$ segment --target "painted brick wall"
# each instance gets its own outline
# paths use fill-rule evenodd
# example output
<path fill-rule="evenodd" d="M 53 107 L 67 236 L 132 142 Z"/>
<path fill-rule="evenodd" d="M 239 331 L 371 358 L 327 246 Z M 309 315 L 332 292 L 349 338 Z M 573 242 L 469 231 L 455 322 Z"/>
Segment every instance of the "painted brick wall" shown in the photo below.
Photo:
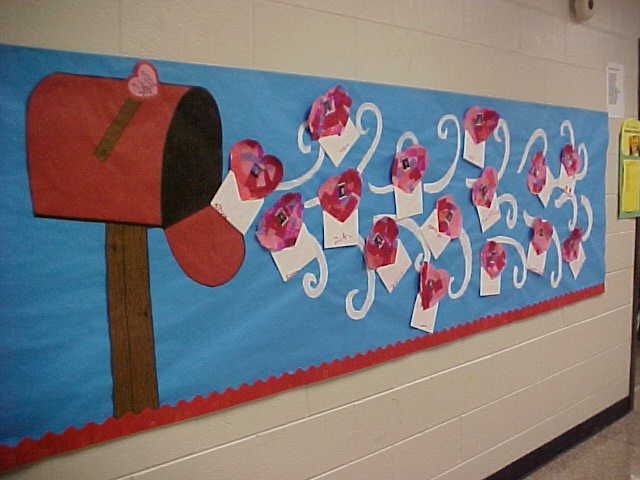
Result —
<path fill-rule="evenodd" d="M 617 138 L 620 122 L 611 120 L 607 176 L 607 294 L 531 319 L 509 325 L 357 373 L 288 392 L 202 418 L 151 431 L 48 460 L 14 472 L 10 477 L 36 479 L 327 479 L 481 479 L 626 396 L 628 383 L 634 223 L 616 220 Z M 278 1 L 256 0 L 3 0 L 0 4 L 0 42 L 7 43 L 238 66 L 384 82 L 602 110 L 605 97 L 605 63 L 613 60 L 626 66 L 626 115 L 637 114 L 637 39 L 640 33 L 640 3 L 636 0 L 597 0 L 598 13 L 584 26 L 571 21 L 567 0 L 286 0 Z"/>

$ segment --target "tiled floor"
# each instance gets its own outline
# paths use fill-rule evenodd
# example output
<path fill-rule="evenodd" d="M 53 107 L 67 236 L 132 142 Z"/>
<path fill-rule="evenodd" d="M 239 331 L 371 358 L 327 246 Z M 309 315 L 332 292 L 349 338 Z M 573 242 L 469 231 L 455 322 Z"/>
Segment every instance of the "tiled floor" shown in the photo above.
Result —
<path fill-rule="evenodd" d="M 572 480 L 576 479 L 585 480 L 640 480 L 640 391 L 636 387 L 636 398 L 634 411 L 588 440 L 558 457 L 529 476 L 526 480 Z M 636 385 L 640 385 L 640 351 L 636 358 Z"/>

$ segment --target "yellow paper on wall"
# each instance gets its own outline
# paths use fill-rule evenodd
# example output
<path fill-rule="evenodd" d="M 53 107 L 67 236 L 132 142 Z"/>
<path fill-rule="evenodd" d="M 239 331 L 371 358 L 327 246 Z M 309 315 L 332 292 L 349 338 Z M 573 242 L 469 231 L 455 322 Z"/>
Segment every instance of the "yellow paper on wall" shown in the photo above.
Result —
<path fill-rule="evenodd" d="M 623 169 L 622 202 L 622 210 L 625 212 L 629 212 L 640 211 L 640 161 L 632 160 L 624 160 Z"/>

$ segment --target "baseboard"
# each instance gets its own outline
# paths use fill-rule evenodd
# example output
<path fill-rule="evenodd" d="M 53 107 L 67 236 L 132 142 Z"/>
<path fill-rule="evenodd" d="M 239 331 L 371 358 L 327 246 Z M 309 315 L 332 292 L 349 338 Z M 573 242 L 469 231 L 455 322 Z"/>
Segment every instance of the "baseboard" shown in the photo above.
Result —
<path fill-rule="evenodd" d="M 627 414 L 633 409 L 632 397 L 628 396 L 559 436 L 486 478 L 485 480 L 512 480 L 521 478 L 535 470 L 551 460 L 558 455 L 578 444 Z"/>

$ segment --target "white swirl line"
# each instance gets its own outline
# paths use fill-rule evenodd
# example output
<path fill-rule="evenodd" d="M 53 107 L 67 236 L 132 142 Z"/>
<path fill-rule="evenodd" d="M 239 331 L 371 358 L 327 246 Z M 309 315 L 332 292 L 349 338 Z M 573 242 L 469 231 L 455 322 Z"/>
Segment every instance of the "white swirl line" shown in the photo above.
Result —
<path fill-rule="evenodd" d="M 448 135 L 448 128 L 444 126 L 445 122 L 451 121 L 455 124 L 457 133 L 457 143 L 455 155 L 449 168 L 442 178 L 434 182 L 423 184 L 423 191 L 427 193 L 437 193 L 443 190 L 450 182 L 455 172 L 460 155 L 461 147 L 461 134 L 459 122 L 456 116 L 452 114 L 446 114 L 440 118 L 437 127 L 437 136 L 442 140 L 446 139 Z"/>
<path fill-rule="evenodd" d="M 525 223 L 528 227 L 532 227 L 536 217 L 531 216 L 525 209 L 523 212 L 523 218 Z"/>
<path fill-rule="evenodd" d="M 529 155 L 531 149 L 536 140 L 540 137 L 543 141 L 543 154 L 546 159 L 548 144 L 546 133 L 543 129 L 538 128 L 533 132 L 528 141 L 526 145 L 518 168 L 516 173 L 521 173 L 525 165 L 527 159 Z"/>
<path fill-rule="evenodd" d="M 513 269 L 513 283 L 515 287 L 519 289 L 523 287 L 525 283 L 527 278 L 526 257 L 524 249 L 520 243 L 516 240 L 510 237 L 506 236 L 497 236 L 489 239 L 489 241 L 496 241 L 494 242 L 510 245 L 514 247 L 518 254 L 522 263 L 522 278 L 518 281 L 519 266 L 515 265 Z"/>
<path fill-rule="evenodd" d="M 382 187 L 374 185 L 370 183 L 368 183 L 368 187 L 371 192 L 378 195 L 392 193 L 393 191 L 393 185 L 391 184 L 383 186 Z"/>
<path fill-rule="evenodd" d="M 357 309 L 353 304 L 353 300 L 356 295 L 360 293 L 360 289 L 354 289 L 348 292 L 347 296 L 345 298 L 345 308 L 348 316 L 354 320 L 360 320 L 365 317 L 372 305 L 375 299 L 375 270 L 367 268 L 367 291 L 365 300 L 361 308 Z M 361 251 L 364 251 L 364 241 L 362 237 L 359 237 L 358 245 Z"/>
<path fill-rule="evenodd" d="M 587 216 L 587 228 L 583 236 L 583 241 L 588 240 L 590 236 L 592 231 L 593 221 L 593 212 L 591 204 L 589 198 L 584 195 L 580 195 L 580 202 L 584 208 Z"/>
<path fill-rule="evenodd" d="M 472 275 L 472 248 L 470 239 L 465 229 L 461 228 L 459 239 L 463 254 L 463 257 L 465 261 L 465 271 L 462 283 L 457 292 L 454 292 L 452 288 L 455 278 L 454 276 L 451 276 L 449 281 L 448 292 L 450 298 L 455 299 L 460 298 L 466 291 Z"/>
<path fill-rule="evenodd" d="M 404 150 L 404 144 L 407 140 L 411 141 L 413 145 L 420 144 L 415 134 L 411 131 L 406 131 L 399 137 L 396 143 L 396 154 Z"/>
<path fill-rule="evenodd" d="M 312 178 L 320 169 L 324 159 L 324 150 L 320 147 L 318 147 L 318 152 L 316 160 L 314 163 L 305 173 L 298 177 L 287 181 L 280 182 L 276 189 L 277 191 L 289 190 L 300 186 Z M 307 124 L 306 122 L 302 122 L 298 128 L 298 148 L 303 154 L 307 154 L 311 152 L 311 146 L 304 143 L 303 137 Z"/>
<path fill-rule="evenodd" d="M 318 261 L 320 278 L 317 279 L 316 275 L 310 272 L 305 273 L 302 280 L 303 288 L 307 296 L 311 298 L 317 298 L 324 292 L 328 279 L 328 267 L 322 246 L 319 243 L 315 237 L 313 237 L 313 241 L 316 261 Z"/>
<path fill-rule="evenodd" d="M 578 171 L 575 175 L 576 180 L 583 180 L 586 176 L 588 171 L 589 161 L 589 157 L 587 149 L 585 143 L 580 143 L 578 146 L 578 155 L 582 157 L 583 161 L 583 167 L 579 173 Z"/>
<path fill-rule="evenodd" d="M 362 117 L 365 112 L 368 111 L 372 112 L 376 118 L 376 133 L 369 148 L 361 160 L 357 167 L 358 172 L 362 174 L 377 149 L 381 137 L 383 125 L 382 115 L 379 109 L 374 103 L 366 102 L 359 107 L 356 114 L 356 125 L 361 135 L 365 135 L 368 133 L 368 129 L 363 128 L 362 123 Z"/>
<path fill-rule="evenodd" d="M 307 209 L 315 207 L 320 205 L 319 199 L 318 197 L 314 197 L 314 198 L 308 200 L 304 202 L 304 208 L 308 208 Z"/>
<path fill-rule="evenodd" d="M 417 255 L 414 261 L 414 266 L 415 270 L 419 272 L 421 267 L 422 263 L 426 261 L 430 261 L 431 257 L 431 253 L 429 248 L 422 234 L 418 225 L 413 219 L 409 218 L 405 218 L 397 221 L 397 224 L 411 232 L 420 244 L 423 251 Z"/>
<path fill-rule="evenodd" d="M 559 285 L 562 278 L 563 260 L 562 262 L 561 247 L 559 237 L 555 227 L 553 229 L 552 238 L 556 248 L 557 254 L 557 271 L 552 272 L 550 278 L 550 283 L 553 288 L 557 288 Z"/>
<path fill-rule="evenodd" d="M 577 215 L 578 211 L 576 195 L 572 194 L 568 194 L 564 191 L 554 202 L 556 208 L 559 208 L 567 202 L 569 201 L 571 204 L 573 209 L 572 216 L 568 222 L 568 226 L 569 230 L 573 230 L 577 223 Z"/>
<path fill-rule="evenodd" d="M 498 208 L 501 204 L 506 203 L 510 206 L 510 208 L 507 214 L 506 221 L 507 226 L 509 229 L 513 229 L 517 223 L 518 209 L 518 204 L 516 198 L 512 194 L 506 193 L 497 197 Z"/>
<path fill-rule="evenodd" d="M 500 169 L 498 172 L 498 179 L 500 180 L 503 176 L 506 170 L 510 157 L 510 134 L 507 123 L 504 119 L 500 118 L 497 126 L 493 133 L 495 139 L 498 143 L 503 142 L 499 134 L 499 131 L 502 130 L 504 137 L 504 153 L 503 158 Z"/>
<path fill-rule="evenodd" d="M 570 139 L 570 142 L 571 146 L 575 148 L 575 137 L 574 130 L 571 121 L 567 119 L 561 123 L 560 130 L 560 132 L 561 136 L 566 136 L 565 130 L 568 130 L 568 134 Z"/>

